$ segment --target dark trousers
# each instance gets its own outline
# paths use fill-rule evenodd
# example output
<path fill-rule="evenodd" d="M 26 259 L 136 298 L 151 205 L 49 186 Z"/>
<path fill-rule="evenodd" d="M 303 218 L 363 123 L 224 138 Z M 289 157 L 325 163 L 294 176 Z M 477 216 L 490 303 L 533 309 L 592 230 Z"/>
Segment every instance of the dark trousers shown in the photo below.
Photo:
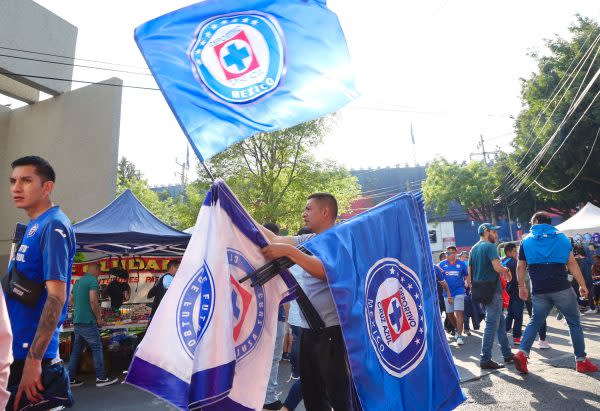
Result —
<path fill-rule="evenodd" d="M 522 334 L 523 315 L 524 305 L 524 301 L 520 299 L 519 295 L 511 295 L 507 312 L 506 321 L 506 329 L 507 333 L 512 327 L 513 331 L 512 334 L 514 338 L 521 338 Z"/>
<path fill-rule="evenodd" d="M 73 397 L 70 389 L 68 372 L 61 361 L 51 366 L 49 360 L 44 360 L 42 364 L 42 376 L 41 378 L 44 389 L 41 393 L 44 399 L 40 402 L 34 405 L 29 402 L 25 393 L 23 392 L 18 409 L 21 410 L 34 411 L 49 410 L 60 406 L 71 407 L 73 404 Z M 10 368 L 10 374 L 8 384 L 8 390 L 11 394 L 6 410 L 12 410 L 22 375 L 24 364 L 24 360 L 15 360 Z"/>
<path fill-rule="evenodd" d="M 347 363 L 346 351 L 340 326 L 333 326 L 318 332 L 302 328 L 299 359 L 300 377 L 305 407 L 307 411 L 332 411 L 353 411 L 361 408 L 356 406 L 358 403 Z"/>

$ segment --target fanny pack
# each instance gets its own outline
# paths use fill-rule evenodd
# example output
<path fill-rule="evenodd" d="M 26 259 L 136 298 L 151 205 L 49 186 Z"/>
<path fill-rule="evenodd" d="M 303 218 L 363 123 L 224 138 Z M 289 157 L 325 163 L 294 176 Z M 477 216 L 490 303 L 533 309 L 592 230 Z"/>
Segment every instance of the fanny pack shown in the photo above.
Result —
<path fill-rule="evenodd" d="M 473 301 L 486 305 L 491 303 L 494 295 L 496 292 L 497 284 L 499 280 L 499 274 L 494 281 L 473 281 L 471 291 Z"/>
<path fill-rule="evenodd" d="M 7 297 L 13 298 L 28 306 L 35 306 L 38 302 L 45 290 L 44 284 L 38 282 L 30 279 L 16 269 L 16 262 L 15 260 L 10 271 L 2 277 L 1 282 L 2 287 Z"/>

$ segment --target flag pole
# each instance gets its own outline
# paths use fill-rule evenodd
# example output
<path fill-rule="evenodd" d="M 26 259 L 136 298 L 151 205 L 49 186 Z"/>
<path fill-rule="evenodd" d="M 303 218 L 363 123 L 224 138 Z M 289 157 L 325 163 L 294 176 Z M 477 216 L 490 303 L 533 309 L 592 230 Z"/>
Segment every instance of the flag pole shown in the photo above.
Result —
<path fill-rule="evenodd" d="M 204 162 L 205 161 L 200 161 L 203 167 L 210 179 L 213 184 L 215 182 L 215 178 L 208 168 Z"/>

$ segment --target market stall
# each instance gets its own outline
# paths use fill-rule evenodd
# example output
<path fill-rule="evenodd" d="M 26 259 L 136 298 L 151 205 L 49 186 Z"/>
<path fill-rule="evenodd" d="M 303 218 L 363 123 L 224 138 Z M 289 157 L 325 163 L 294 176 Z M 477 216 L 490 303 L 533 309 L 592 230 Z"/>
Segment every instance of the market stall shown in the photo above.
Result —
<path fill-rule="evenodd" d="M 557 229 L 568 236 L 573 236 L 578 234 L 582 236 L 589 236 L 590 238 L 595 234 L 600 232 L 600 208 L 588 202 L 585 206 L 574 215 L 562 223 L 556 226 Z"/>
<path fill-rule="evenodd" d="M 102 305 L 104 323 L 101 328 L 105 349 L 116 351 L 122 346 L 126 346 L 129 353 L 136 344 L 136 336 L 145 331 L 148 323 L 150 312 L 148 292 L 160 276 L 165 273 L 168 262 L 174 258 L 179 258 L 183 254 L 191 236 L 168 226 L 146 209 L 130 190 L 127 190 L 107 206 L 92 216 L 74 225 L 78 251 L 83 252 L 86 256 L 101 255 L 101 257 L 74 264 L 71 283 L 74 284 L 87 270 L 87 265 L 99 262 L 102 274 L 98 277 L 101 297 L 106 297 L 103 291 L 110 282 L 115 280 L 117 274 L 126 272 L 127 276 L 122 282 L 128 284 L 130 291 L 130 298 L 117 309 L 113 309 L 106 303 Z M 68 357 L 71 350 L 72 313 L 70 309 L 61 336 L 61 357 Z M 106 358 L 115 358 L 109 354 Z"/>

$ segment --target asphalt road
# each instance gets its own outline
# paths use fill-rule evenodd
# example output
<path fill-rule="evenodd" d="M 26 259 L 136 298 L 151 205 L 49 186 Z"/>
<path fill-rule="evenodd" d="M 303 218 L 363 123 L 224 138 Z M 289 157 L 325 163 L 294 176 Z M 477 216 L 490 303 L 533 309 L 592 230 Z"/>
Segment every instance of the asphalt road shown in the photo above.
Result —
<path fill-rule="evenodd" d="M 567 325 L 549 316 L 548 323 L 548 340 L 552 347 L 549 351 L 533 348 L 529 365 L 530 374 L 520 375 L 512 366 L 493 372 L 479 370 L 478 362 L 481 339 L 481 331 L 475 331 L 472 336 L 467 337 L 465 345 L 459 347 L 453 342 L 449 342 L 461 379 L 461 385 L 468 397 L 467 401 L 457 408 L 462 411 L 481 410 L 538 410 L 549 411 L 592 410 L 600 409 L 600 373 L 584 375 L 576 372 Z M 94 388 L 93 383 L 93 375 L 85 376 L 86 385 L 72 389 L 77 403 L 72 409 L 76 411 L 167 410 L 176 409 L 147 393 L 124 384 L 119 384 L 103 388 Z M 588 355 L 600 365 L 600 315 L 594 314 L 582 317 Z M 280 367 L 280 388 L 283 399 L 292 383 L 286 383 L 290 374 L 289 362 L 282 361 Z M 501 361 L 499 348 L 494 347 L 495 360 Z M 301 403 L 297 410 L 306 411 Z M 525 314 L 525 323 L 529 318 Z"/>

